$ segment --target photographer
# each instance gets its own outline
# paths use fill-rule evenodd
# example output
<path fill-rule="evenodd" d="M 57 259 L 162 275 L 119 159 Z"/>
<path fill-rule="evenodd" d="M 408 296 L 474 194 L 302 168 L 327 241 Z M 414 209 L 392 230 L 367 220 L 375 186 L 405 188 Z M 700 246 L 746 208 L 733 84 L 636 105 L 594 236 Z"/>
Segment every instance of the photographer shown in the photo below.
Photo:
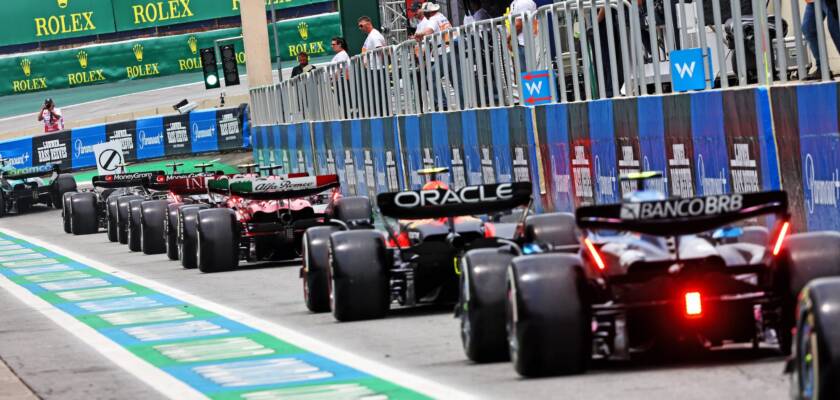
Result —
<path fill-rule="evenodd" d="M 54 102 L 51 98 L 47 98 L 38 115 L 38 121 L 43 121 L 44 125 L 44 132 L 48 133 L 60 131 L 64 129 L 64 121 L 60 109 L 55 106 Z"/>

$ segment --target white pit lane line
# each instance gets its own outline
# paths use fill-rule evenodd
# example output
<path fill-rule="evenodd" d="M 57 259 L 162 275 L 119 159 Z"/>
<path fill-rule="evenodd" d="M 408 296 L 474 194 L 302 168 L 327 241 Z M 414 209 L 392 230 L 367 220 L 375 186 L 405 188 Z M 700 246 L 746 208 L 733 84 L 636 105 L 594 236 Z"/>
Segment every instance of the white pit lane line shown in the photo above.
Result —
<path fill-rule="evenodd" d="M 434 398 L 445 399 L 474 399 L 478 397 L 433 381 L 360 356 L 311 337 L 298 331 L 251 315 L 143 277 L 124 271 L 112 266 L 89 258 L 66 248 L 5 228 L 0 228 L 0 232 L 26 241 L 96 269 L 205 309 L 273 336 L 313 353 Z M 33 294 L 23 287 L 0 275 L 0 286 L 28 305 L 46 316 L 121 367 L 168 397 L 178 399 L 205 399 L 204 395 L 176 378 L 144 361 L 127 350 L 58 308 Z"/>

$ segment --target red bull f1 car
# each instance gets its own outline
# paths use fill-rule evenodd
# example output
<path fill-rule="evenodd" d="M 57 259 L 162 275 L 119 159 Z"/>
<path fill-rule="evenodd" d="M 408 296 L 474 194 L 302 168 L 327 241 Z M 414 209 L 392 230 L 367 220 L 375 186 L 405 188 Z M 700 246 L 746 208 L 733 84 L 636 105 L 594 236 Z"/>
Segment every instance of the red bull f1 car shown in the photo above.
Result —
<path fill-rule="evenodd" d="M 506 240 L 497 237 L 494 224 L 470 216 L 509 212 L 517 207 L 530 205 L 531 199 L 531 184 L 526 182 L 470 186 L 453 191 L 441 185 L 423 190 L 379 194 L 377 198 L 378 207 L 385 220 L 387 235 L 379 231 L 320 228 L 307 230 L 303 271 L 305 300 L 309 309 L 314 312 L 331 311 L 338 321 L 350 321 L 385 317 L 393 302 L 406 307 L 424 304 L 455 304 L 459 296 L 459 259 L 467 251 L 477 248 L 500 247 Z M 394 224 L 386 218 L 399 219 L 399 224 Z"/>

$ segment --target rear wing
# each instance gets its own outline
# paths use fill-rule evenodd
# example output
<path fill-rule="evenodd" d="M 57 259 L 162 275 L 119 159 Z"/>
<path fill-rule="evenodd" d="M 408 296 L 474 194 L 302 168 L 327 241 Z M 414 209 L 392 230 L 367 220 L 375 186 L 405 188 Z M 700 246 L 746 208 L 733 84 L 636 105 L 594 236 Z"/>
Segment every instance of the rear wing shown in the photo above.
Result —
<path fill-rule="evenodd" d="M 151 171 L 147 172 L 141 172 L 98 176 L 92 177 L 92 184 L 94 187 L 107 188 L 117 188 L 141 186 L 148 186 L 150 181 L 161 175 L 165 175 L 164 171 Z"/>
<path fill-rule="evenodd" d="M 207 193 L 206 179 L 221 175 L 221 173 L 205 172 L 207 173 L 197 172 L 195 173 L 171 174 L 163 174 L 157 175 L 150 179 L 144 186 L 150 189 L 162 191 L 167 190 L 180 195 L 189 195 Z"/>
<path fill-rule="evenodd" d="M 242 176 L 232 177 L 224 177 L 208 181 L 209 190 L 217 193 L 233 195 L 248 199 L 259 200 L 278 200 L 300 198 L 315 195 L 340 186 L 338 175 L 330 175 L 312 176 L 296 174 L 265 177 Z"/>
<path fill-rule="evenodd" d="M 382 215 L 393 218 L 402 219 L 415 219 L 440 218 L 493 213 L 511 210 L 516 207 L 530 204 L 532 197 L 532 184 L 528 182 L 493 184 L 463 187 L 457 190 L 443 189 L 396 192 L 378 194 L 377 199 L 378 206 Z"/>
<path fill-rule="evenodd" d="M 59 172 L 59 166 L 56 164 L 46 164 L 46 165 L 10 170 L 4 171 L 0 171 L 0 176 L 5 179 L 10 180 L 21 180 L 51 175 Z"/>
<path fill-rule="evenodd" d="M 604 229 L 635 232 L 660 236 L 670 236 L 696 234 L 722 227 L 738 221 L 759 216 L 774 214 L 783 218 L 788 218 L 788 202 L 786 192 L 782 191 L 707 196 L 691 198 L 591 206 L 578 208 L 576 212 L 576 223 L 582 229 Z"/>

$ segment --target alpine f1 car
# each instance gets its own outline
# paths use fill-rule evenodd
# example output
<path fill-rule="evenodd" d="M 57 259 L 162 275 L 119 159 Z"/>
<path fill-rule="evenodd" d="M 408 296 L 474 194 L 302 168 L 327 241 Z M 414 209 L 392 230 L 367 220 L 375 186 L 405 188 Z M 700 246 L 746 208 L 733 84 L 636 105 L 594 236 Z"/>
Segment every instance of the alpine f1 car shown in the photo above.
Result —
<path fill-rule="evenodd" d="M 424 304 L 454 304 L 459 298 L 459 259 L 467 251 L 477 248 L 499 247 L 507 241 L 496 237 L 495 225 L 471 216 L 508 212 L 516 207 L 529 205 L 531 201 L 531 184 L 526 182 L 470 186 L 453 191 L 442 184 L 422 190 L 378 194 L 377 199 L 378 207 L 385 220 L 387 235 L 375 230 L 346 230 L 334 232 L 313 229 L 307 232 L 304 284 L 307 305 L 311 311 L 331 311 L 338 321 L 350 321 L 385 317 L 394 302 L 406 307 Z M 400 220 L 397 227 L 387 218 Z"/>
<path fill-rule="evenodd" d="M 838 271 L 840 242 L 836 234 L 816 233 L 792 235 L 786 193 L 780 191 L 665 200 L 660 193 L 637 192 L 619 204 L 582 207 L 576 210 L 576 224 L 582 233 L 580 253 L 574 254 L 553 253 L 524 255 L 512 259 L 507 274 L 506 326 L 510 355 L 516 371 L 523 377 L 583 373 L 593 357 L 604 359 L 627 359 L 637 353 L 653 349 L 672 349 L 679 346 L 718 346 L 725 343 L 776 343 L 783 353 L 790 353 L 797 292 L 811 279 Z"/>
<path fill-rule="evenodd" d="M 356 198 L 340 199 L 338 175 L 308 176 L 304 174 L 291 174 L 262 177 L 246 176 L 222 177 L 208 181 L 210 191 L 225 196 L 225 203 L 212 207 L 208 205 L 198 207 L 194 226 L 187 225 L 186 211 L 182 212 L 183 217 L 179 221 L 179 239 L 182 244 L 194 237 L 197 266 L 202 272 L 213 272 L 235 268 L 241 260 L 251 262 L 299 258 L 303 233 L 310 227 L 328 224 L 332 219 L 341 218 L 347 223 L 361 223 L 372 224 L 372 215 L 369 200 Z"/>
<path fill-rule="evenodd" d="M 76 182 L 72 175 L 61 174 L 58 165 L 49 164 L 41 166 L 19 169 L 15 169 L 4 164 L 0 171 L 0 217 L 4 216 L 13 210 L 20 214 L 29 210 L 32 205 L 39 204 L 61 208 L 61 200 L 64 193 L 76 191 Z M 50 183 L 44 182 L 46 177 L 50 177 Z"/>

